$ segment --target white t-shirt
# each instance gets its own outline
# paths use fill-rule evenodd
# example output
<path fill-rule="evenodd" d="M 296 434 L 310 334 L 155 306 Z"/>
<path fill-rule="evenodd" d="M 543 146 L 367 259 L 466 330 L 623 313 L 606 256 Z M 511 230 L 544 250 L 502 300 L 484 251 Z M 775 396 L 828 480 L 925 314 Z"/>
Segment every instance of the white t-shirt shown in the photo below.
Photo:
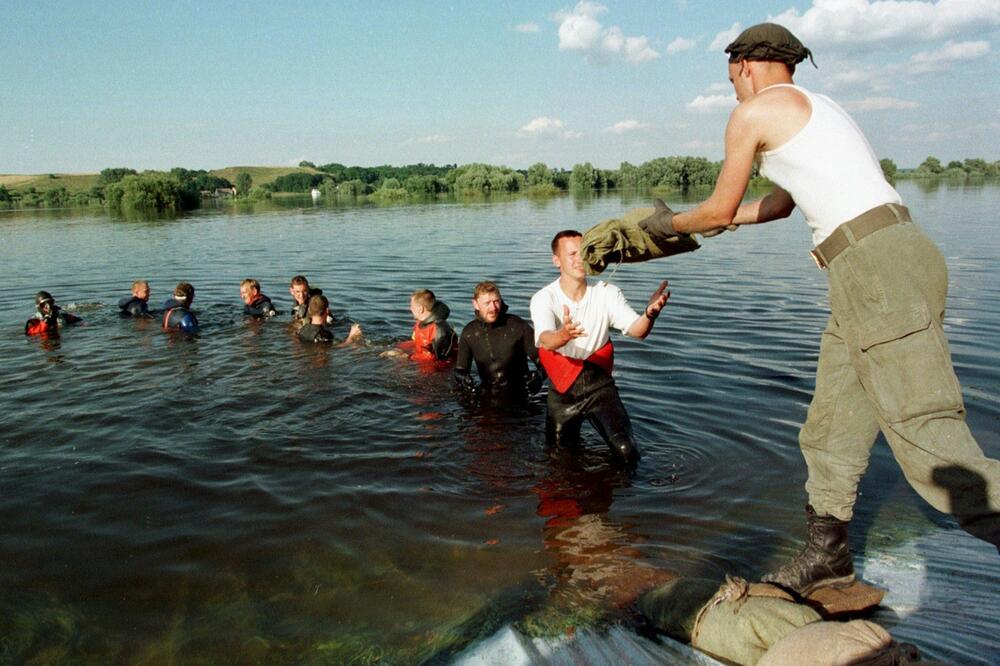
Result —
<path fill-rule="evenodd" d="M 557 279 L 533 295 L 530 304 L 530 311 L 535 332 L 535 341 L 537 346 L 541 333 L 548 331 L 555 331 L 562 327 L 563 305 L 567 306 L 573 320 L 579 323 L 586 332 L 585 336 L 571 340 L 556 351 L 571 358 L 586 359 L 609 341 L 609 329 L 613 327 L 625 333 L 640 316 L 630 306 L 619 288 L 601 281 L 588 285 L 581 301 L 573 301 L 565 294 Z"/>

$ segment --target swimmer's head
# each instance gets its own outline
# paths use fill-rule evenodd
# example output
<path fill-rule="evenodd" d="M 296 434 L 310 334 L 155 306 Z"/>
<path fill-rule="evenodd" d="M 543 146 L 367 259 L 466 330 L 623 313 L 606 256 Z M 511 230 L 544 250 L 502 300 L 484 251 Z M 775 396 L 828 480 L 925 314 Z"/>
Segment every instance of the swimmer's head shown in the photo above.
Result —
<path fill-rule="evenodd" d="M 316 318 L 321 317 L 325 319 L 329 309 L 329 302 L 326 296 L 320 294 L 312 296 L 309 300 L 307 310 L 307 315 L 311 318 Z"/>
<path fill-rule="evenodd" d="M 189 306 L 193 301 L 195 294 L 195 289 L 191 284 L 184 282 L 180 282 L 176 287 L 173 294 L 174 299 L 183 302 L 185 306 Z"/>
<path fill-rule="evenodd" d="M 479 317 L 486 323 L 492 323 L 496 321 L 502 309 L 502 298 L 498 287 L 493 281 L 484 281 L 477 284 L 474 290 L 473 305 L 474 309 Z"/>
<path fill-rule="evenodd" d="M 46 291 L 39 291 L 36 295 L 35 303 L 39 314 L 45 316 L 55 310 L 55 303 L 54 299 L 50 293 Z"/>
<path fill-rule="evenodd" d="M 297 275 L 292 278 L 289 291 L 296 303 L 301 304 L 306 303 L 310 289 L 308 280 L 303 275 Z"/>
<path fill-rule="evenodd" d="M 132 283 L 131 294 L 142 301 L 148 301 L 150 294 L 149 282 L 142 280 L 137 280 Z"/>
<path fill-rule="evenodd" d="M 247 278 L 242 281 L 240 287 L 240 292 L 242 300 L 248 305 L 252 303 L 254 299 L 260 292 L 260 286 L 258 281 L 251 278 Z"/>
<path fill-rule="evenodd" d="M 430 313 L 437 301 L 434 294 L 431 290 L 424 289 L 413 292 L 410 299 L 410 311 L 415 320 L 420 321 L 426 318 Z"/>

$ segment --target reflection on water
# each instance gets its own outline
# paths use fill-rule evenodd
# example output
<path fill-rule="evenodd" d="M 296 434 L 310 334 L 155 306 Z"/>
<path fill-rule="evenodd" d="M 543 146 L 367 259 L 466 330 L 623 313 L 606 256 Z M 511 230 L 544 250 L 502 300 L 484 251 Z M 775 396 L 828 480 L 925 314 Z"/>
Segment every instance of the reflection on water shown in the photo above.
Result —
<path fill-rule="evenodd" d="M 408 362 L 378 356 L 409 331 L 408 293 L 427 287 L 452 306 L 455 328 L 472 318 L 471 289 L 481 279 L 497 279 L 513 312 L 526 317 L 530 295 L 555 277 L 547 242 L 559 228 L 585 228 L 649 198 L 629 193 L 547 199 L 508 198 L 389 206 L 315 206 L 307 199 L 205 210 L 175 220 L 111 220 L 99 214 L 0 213 L 3 277 L 0 283 L 0 560 L 0 661 L 398 663 L 443 658 L 507 622 L 540 636 L 618 619 L 637 591 L 670 575 L 753 577 L 792 552 L 801 537 L 805 471 L 795 439 L 811 395 L 819 335 L 826 318 L 825 276 L 807 260 L 809 235 L 799 218 L 707 239 L 699 251 L 657 263 L 622 267 L 613 279 L 632 300 L 644 299 L 661 278 L 669 278 L 674 296 L 648 342 L 618 340 L 616 377 L 645 458 L 631 480 L 609 465 L 605 446 L 591 433 L 578 460 L 545 448 L 542 398 L 508 409 L 470 403 L 454 394 L 447 372 L 425 373 Z M 952 281 L 947 326 L 972 429 L 989 455 L 1000 456 L 1000 310 L 996 263 L 1000 237 L 987 228 L 1000 194 L 996 187 L 922 189 L 906 181 L 899 185 L 914 215 L 945 251 Z M 874 452 L 853 530 L 875 576 L 891 548 L 914 547 L 931 574 L 984 551 L 913 495 L 884 444 Z M 285 321 L 246 322 L 240 314 L 239 281 L 254 276 L 280 309 L 289 310 L 288 280 L 300 272 L 325 291 L 337 316 L 361 323 L 368 343 L 357 350 L 300 345 Z M 930 653 L 966 663 L 991 660 L 996 617 L 973 618 L 941 635 L 949 590 L 924 589 L 914 604 L 920 611 L 894 621 L 893 632 Z M 196 339 L 161 333 L 158 321 L 119 320 L 115 305 L 134 279 L 149 279 L 156 304 L 181 280 L 193 282 L 202 334 Z M 53 341 L 26 340 L 20 331 L 42 287 L 88 322 Z M 1000 565 L 986 560 L 955 575 L 995 590 Z"/>

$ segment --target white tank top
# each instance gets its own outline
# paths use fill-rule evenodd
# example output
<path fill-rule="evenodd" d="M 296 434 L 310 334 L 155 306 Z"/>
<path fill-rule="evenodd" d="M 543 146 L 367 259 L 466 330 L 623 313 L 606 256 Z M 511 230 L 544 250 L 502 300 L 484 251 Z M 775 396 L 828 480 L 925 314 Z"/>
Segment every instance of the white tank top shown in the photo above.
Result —
<path fill-rule="evenodd" d="M 830 235 L 836 227 L 870 209 L 886 203 L 902 204 L 900 196 L 885 179 L 878 160 L 860 129 L 849 115 L 827 96 L 810 92 L 788 83 L 769 87 L 791 87 L 806 96 L 812 107 L 811 115 L 805 126 L 795 135 L 780 147 L 759 153 L 759 172 L 789 193 L 812 230 L 813 244 L 818 245 Z"/>

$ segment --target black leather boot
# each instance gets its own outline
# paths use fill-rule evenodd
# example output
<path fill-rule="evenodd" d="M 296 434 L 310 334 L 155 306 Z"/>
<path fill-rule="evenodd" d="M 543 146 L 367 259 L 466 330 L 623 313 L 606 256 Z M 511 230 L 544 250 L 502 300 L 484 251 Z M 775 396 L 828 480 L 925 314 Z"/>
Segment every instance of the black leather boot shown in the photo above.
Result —
<path fill-rule="evenodd" d="M 804 597 L 821 586 L 844 587 L 854 582 L 855 578 L 853 563 L 848 543 L 847 528 L 849 523 L 830 516 L 818 516 L 811 505 L 807 505 L 806 510 L 808 529 L 808 538 L 805 546 L 795 557 L 777 570 L 762 577 L 762 582 L 772 583 L 792 591 Z"/>

